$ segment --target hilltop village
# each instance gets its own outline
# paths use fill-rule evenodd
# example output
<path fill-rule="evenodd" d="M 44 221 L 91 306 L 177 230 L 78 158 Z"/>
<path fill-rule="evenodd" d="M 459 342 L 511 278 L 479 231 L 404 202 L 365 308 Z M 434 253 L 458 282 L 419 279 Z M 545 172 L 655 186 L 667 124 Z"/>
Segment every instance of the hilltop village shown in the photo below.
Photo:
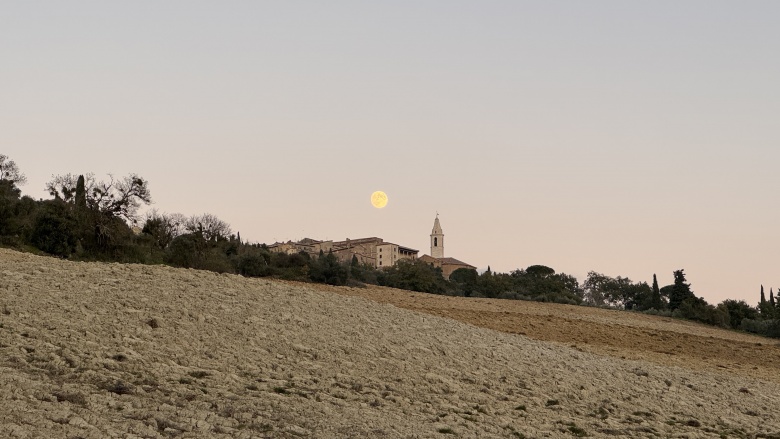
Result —
<path fill-rule="evenodd" d="M 437 214 L 430 236 L 430 255 L 425 254 L 418 257 L 419 250 L 389 242 L 385 242 L 382 238 L 374 237 L 352 239 L 348 238 L 342 241 L 322 241 L 309 238 L 305 238 L 298 241 L 277 242 L 268 246 L 269 250 L 276 253 L 296 254 L 303 252 L 315 257 L 321 252 L 334 254 L 341 262 L 348 263 L 355 256 L 359 263 L 370 265 L 376 268 L 385 268 L 395 265 L 401 260 L 413 260 L 417 259 L 437 268 L 441 268 L 444 278 L 448 279 L 451 274 L 459 268 L 476 269 L 476 267 L 451 257 L 444 257 L 444 234 Z"/>
<path fill-rule="evenodd" d="M 57 175 L 45 186 L 53 198 L 36 200 L 23 194 L 19 188 L 27 179 L 13 161 L 0 153 L 0 245 L 24 251 L 33 251 L 74 261 L 96 261 L 161 265 L 243 275 L 247 277 L 272 277 L 286 280 L 350 286 L 376 285 L 421 292 L 457 296 L 529 300 L 625 309 L 679 318 L 780 338 L 780 304 L 771 287 L 767 298 L 762 287 L 758 307 L 730 298 L 715 306 L 695 295 L 683 269 L 675 270 L 673 283 L 662 286 L 654 273 L 652 283 L 590 271 L 582 284 L 573 276 L 543 265 L 532 265 L 506 273 L 485 272 L 478 274 L 472 265 L 445 255 L 443 230 L 437 214 L 430 235 L 430 253 L 419 256 L 418 250 L 376 237 L 327 241 L 308 239 L 270 245 L 245 242 L 226 222 L 209 213 L 189 217 L 176 213 L 161 213 L 153 209 L 142 217 L 137 210 L 152 202 L 147 180 L 135 174 L 102 182 L 91 175 Z"/>

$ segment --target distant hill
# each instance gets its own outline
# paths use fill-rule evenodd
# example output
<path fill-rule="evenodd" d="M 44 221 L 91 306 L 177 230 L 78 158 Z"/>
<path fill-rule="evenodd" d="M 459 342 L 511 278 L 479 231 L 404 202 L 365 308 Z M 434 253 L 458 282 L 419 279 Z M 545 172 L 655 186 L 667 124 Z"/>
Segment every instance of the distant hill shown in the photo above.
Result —
<path fill-rule="evenodd" d="M 527 302 L 443 297 L 383 288 L 338 288 L 158 266 L 71 262 L 0 249 L 0 432 L 11 438 L 198 437 L 360 438 L 497 437 L 779 437 L 780 384 L 777 380 L 778 347 L 775 341 L 683 322 L 633 313 Z"/>

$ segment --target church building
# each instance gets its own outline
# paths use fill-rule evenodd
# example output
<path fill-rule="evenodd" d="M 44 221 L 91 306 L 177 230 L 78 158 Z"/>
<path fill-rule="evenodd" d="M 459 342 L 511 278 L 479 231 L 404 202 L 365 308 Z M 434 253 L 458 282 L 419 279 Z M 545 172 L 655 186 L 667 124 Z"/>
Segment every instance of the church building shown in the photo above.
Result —
<path fill-rule="evenodd" d="M 435 267 L 440 267 L 444 278 L 448 280 L 450 276 L 456 269 L 463 268 L 476 270 L 476 267 L 451 257 L 444 257 L 444 235 L 437 213 L 430 238 L 430 255 L 423 255 L 418 259 Z"/>

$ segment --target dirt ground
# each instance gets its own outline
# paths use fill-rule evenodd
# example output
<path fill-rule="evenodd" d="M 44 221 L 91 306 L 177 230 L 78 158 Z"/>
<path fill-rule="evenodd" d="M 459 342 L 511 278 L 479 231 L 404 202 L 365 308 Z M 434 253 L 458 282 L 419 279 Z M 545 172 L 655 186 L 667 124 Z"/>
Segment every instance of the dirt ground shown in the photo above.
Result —
<path fill-rule="evenodd" d="M 683 367 L 694 370 L 706 370 L 717 373 L 742 375 L 780 383 L 780 341 L 735 331 L 731 331 L 682 320 L 630 312 L 566 305 L 495 299 L 477 299 L 432 295 L 379 287 L 362 288 L 336 288 L 318 285 L 320 289 L 340 294 L 357 296 L 411 310 L 454 319 L 469 324 L 513 334 L 520 334 L 534 339 L 564 344 L 582 351 L 628 359 L 648 361 L 659 365 Z"/>
<path fill-rule="evenodd" d="M 778 345 L 770 340 L 669 319 L 613 311 L 525 302 L 453 298 L 380 288 L 337 288 L 155 266 L 71 262 L 0 249 L 0 438 L 27 439 L 304 438 L 569 438 L 573 437 L 682 438 L 780 438 L 780 387 L 775 376 Z"/>

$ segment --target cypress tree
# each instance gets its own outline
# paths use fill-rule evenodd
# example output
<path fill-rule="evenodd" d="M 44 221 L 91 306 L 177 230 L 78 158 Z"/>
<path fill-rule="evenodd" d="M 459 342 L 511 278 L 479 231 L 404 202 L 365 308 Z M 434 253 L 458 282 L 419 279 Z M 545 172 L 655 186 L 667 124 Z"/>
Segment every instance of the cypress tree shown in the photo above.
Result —
<path fill-rule="evenodd" d="M 652 307 L 659 311 L 663 307 L 663 303 L 661 297 L 656 274 L 653 275 L 652 294 Z"/>
<path fill-rule="evenodd" d="M 76 188 L 75 199 L 75 204 L 78 209 L 86 209 L 87 204 L 86 203 L 86 199 L 85 180 L 83 175 L 79 175 L 77 182 Z"/>
<path fill-rule="evenodd" d="M 769 318 L 772 316 L 774 309 L 770 306 L 770 302 L 767 301 L 765 295 L 763 285 L 761 285 L 760 296 L 760 302 L 758 306 L 760 314 L 764 318 Z"/>
<path fill-rule="evenodd" d="M 350 268 L 349 272 L 352 277 L 360 281 L 364 280 L 363 272 L 360 265 L 357 255 L 353 254 L 350 264 Z"/>
<path fill-rule="evenodd" d="M 776 305 L 774 296 L 772 288 L 770 288 L 770 295 L 769 302 L 772 308 L 775 308 Z"/>

